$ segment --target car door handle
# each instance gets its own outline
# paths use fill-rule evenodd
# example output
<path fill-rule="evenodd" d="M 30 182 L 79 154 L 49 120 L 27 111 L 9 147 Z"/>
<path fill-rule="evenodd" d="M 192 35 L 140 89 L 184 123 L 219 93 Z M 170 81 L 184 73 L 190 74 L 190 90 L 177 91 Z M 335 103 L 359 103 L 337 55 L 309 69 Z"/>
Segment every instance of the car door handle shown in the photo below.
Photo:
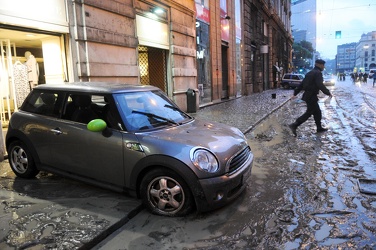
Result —
<path fill-rule="evenodd" d="M 51 129 L 50 131 L 57 135 L 58 135 L 62 134 L 62 130 L 61 132 L 60 128 L 54 128 L 56 129 Z"/>

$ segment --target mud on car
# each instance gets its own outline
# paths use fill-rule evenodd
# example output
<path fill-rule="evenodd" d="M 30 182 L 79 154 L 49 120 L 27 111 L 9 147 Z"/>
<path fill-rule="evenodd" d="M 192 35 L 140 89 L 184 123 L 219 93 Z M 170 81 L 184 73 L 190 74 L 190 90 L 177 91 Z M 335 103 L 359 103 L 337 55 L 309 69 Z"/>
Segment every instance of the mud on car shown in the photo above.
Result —
<path fill-rule="evenodd" d="M 19 111 L 14 113 L 11 117 L 6 138 L 6 144 L 10 166 L 16 175 L 23 178 L 33 178 L 42 170 L 138 197 L 152 213 L 168 216 L 183 216 L 195 210 L 201 212 L 218 208 L 235 199 L 245 188 L 251 173 L 253 155 L 246 139 L 239 129 L 222 124 L 197 120 L 181 110 L 158 87 L 109 83 L 80 82 L 57 85 L 41 85 L 33 89 L 22 105 Z"/>

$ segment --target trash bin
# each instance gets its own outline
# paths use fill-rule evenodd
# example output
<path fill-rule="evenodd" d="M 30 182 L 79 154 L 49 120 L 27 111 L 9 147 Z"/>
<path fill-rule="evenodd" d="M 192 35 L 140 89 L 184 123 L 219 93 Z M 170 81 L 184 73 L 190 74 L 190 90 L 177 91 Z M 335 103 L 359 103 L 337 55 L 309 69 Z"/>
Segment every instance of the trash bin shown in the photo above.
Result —
<path fill-rule="evenodd" d="M 195 113 L 196 111 L 196 94 L 194 90 L 189 88 L 187 91 L 186 96 L 187 94 L 187 112 L 190 113 Z"/>

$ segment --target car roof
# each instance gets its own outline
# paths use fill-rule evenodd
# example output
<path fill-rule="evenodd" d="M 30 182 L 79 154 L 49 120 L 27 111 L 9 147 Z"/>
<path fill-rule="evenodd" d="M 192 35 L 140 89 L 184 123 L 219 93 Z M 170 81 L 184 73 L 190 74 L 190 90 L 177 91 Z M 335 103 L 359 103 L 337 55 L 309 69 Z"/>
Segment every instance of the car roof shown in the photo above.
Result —
<path fill-rule="evenodd" d="M 107 94 L 127 92 L 146 91 L 150 91 L 159 90 L 159 88 L 149 85 L 132 84 L 124 83 L 102 82 L 71 82 L 73 83 L 49 84 L 43 84 L 36 87 L 33 89 L 44 90 L 48 90 L 52 91 L 56 90 L 61 91 L 77 92 L 88 93 L 107 93 Z"/>

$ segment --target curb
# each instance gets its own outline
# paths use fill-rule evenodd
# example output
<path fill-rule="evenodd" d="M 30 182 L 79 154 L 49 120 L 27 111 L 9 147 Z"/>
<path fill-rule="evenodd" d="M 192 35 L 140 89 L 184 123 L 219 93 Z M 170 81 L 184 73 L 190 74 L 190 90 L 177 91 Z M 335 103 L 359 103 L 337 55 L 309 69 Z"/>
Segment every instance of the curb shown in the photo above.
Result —
<path fill-rule="evenodd" d="M 87 250 L 91 249 L 99 244 L 103 241 L 110 235 L 112 234 L 127 223 L 129 221 L 138 214 L 144 209 L 143 205 L 141 204 L 134 209 L 128 213 L 128 215 L 122 218 L 112 225 L 103 231 L 98 235 L 88 242 L 84 244 L 80 247 L 77 249 L 82 250 Z"/>
<path fill-rule="evenodd" d="M 266 119 L 266 118 L 279 109 L 288 102 L 291 100 L 289 99 L 287 99 L 278 106 L 275 108 L 270 112 L 265 115 L 255 123 L 249 127 L 244 131 L 242 132 L 245 134 L 249 133 L 252 130 L 259 124 Z"/>

